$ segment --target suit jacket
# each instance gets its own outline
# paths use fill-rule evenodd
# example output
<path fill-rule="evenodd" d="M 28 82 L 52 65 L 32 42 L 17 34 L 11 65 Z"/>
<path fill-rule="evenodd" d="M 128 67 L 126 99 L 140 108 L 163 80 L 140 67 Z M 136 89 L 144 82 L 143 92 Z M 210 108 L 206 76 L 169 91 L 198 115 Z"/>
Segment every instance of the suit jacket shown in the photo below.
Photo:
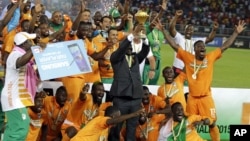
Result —
<path fill-rule="evenodd" d="M 131 43 L 127 38 L 123 41 L 122 41 L 118 49 L 114 52 L 112 54 L 110 59 L 111 63 L 114 73 L 114 78 L 110 91 L 110 95 L 114 96 L 115 97 L 126 97 L 135 99 L 137 98 L 141 98 L 143 97 L 143 93 L 142 82 L 140 76 L 139 68 L 139 64 L 146 58 L 149 51 L 149 45 L 143 44 L 142 50 L 137 54 L 133 54 L 133 62 L 131 67 L 130 69 L 126 58 L 126 52 L 129 47 Z"/>

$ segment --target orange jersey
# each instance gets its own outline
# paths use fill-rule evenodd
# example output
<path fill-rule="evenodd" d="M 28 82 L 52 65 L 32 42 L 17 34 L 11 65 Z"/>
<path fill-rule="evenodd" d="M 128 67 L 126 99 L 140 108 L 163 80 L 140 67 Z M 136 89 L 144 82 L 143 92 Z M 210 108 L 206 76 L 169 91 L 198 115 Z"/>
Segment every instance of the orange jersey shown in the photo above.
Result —
<path fill-rule="evenodd" d="M 19 25 L 17 27 L 17 31 L 20 32 L 21 32 L 21 25 L 22 21 L 27 20 L 31 21 L 32 20 L 31 11 L 30 9 L 27 13 L 23 13 L 21 14 L 21 18 L 19 22 Z"/>
<path fill-rule="evenodd" d="M 101 116 L 104 116 L 105 115 L 105 111 L 107 107 L 112 106 L 112 102 L 105 102 L 101 104 L 99 108 L 98 114 Z"/>
<path fill-rule="evenodd" d="M 159 126 L 161 122 L 161 121 L 165 119 L 165 115 L 163 114 L 157 114 L 155 115 L 144 124 L 142 125 L 138 125 L 136 129 L 136 137 L 138 141 L 142 140 L 140 139 L 145 139 L 146 137 L 147 141 L 157 141 L 159 133 Z"/>
<path fill-rule="evenodd" d="M 85 78 L 85 82 L 90 83 L 88 82 L 92 83 L 97 81 L 101 81 L 99 68 L 98 61 L 96 61 L 89 56 L 89 61 L 92 68 L 92 72 L 84 74 Z M 87 39 L 85 39 L 85 44 L 87 47 L 88 48 L 92 48 L 96 51 L 94 52 L 99 52 L 101 51 L 103 47 L 101 46 L 103 46 L 102 42 L 99 41 L 95 39 L 95 38 L 99 38 L 97 37 L 96 37 L 92 39 L 92 41 L 90 41 Z M 98 36 L 100 36 L 99 34 Z"/>
<path fill-rule="evenodd" d="M 2 32 L 3 36 L 3 41 L 2 50 L 6 52 L 10 53 L 14 47 L 14 37 L 16 34 L 16 30 L 14 29 L 9 32 L 6 30 L 8 30 L 6 25 Z"/>
<path fill-rule="evenodd" d="M 36 141 L 40 140 L 40 133 L 42 125 L 45 119 L 45 115 L 46 115 L 44 110 L 43 109 L 41 113 L 37 113 L 33 112 L 29 107 L 28 109 L 28 113 L 30 117 L 30 123 L 29 130 L 28 134 L 26 138 L 26 141 L 34 141 L 38 140 Z"/>
<path fill-rule="evenodd" d="M 158 89 L 157 95 L 163 98 L 164 100 L 166 97 L 166 95 L 171 96 L 170 101 L 170 103 L 171 105 L 176 102 L 180 102 L 182 105 L 184 109 L 185 112 L 186 110 L 185 111 L 186 107 L 186 102 L 183 89 L 185 87 L 183 86 L 185 79 L 186 81 L 186 76 L 185 74 L 181 72 L 175 79 L 172 84 L 165 84 L 161 85 Z"/>
<path fill-rule="evenodd" d="M 104 116 L 104 112 L 107 107 L 112 105 L 112 103 L 110 102 L 102 103 L 99 107 L 93 103 L 92 95 L 90 94 L 86 94 L 87 98 L 85 99 L 87 100 L 81 101 L 79 99 L 74 103 L 73 104 L 67 116 L 67 117 L 62 125 L 61 130 L 61 132 L 63 136 L 63 141 L 69 140 L 65 134 L 65 130 L 70 126 L 74 126 L 77 130 L 79 130 L 89 123 L 90 120 L 99 115 L 100 115 Z"/>
<path fill-rule="evenodd" d="M 177 57 L 183 61 L 185 65 L 186 72 L 189 88 L 189 93 L 191 96 L 198 97 L 209 95 L 211 95 L 211 85 L 213 74 L 214 62 L 218 59 L 220 58 L 222 53 L 220 48 L 218 48 L 215 50 L 207 54 L 203 61 L 196 60 L 194 55 L 191 54 L 187 52 L 180 48 L 178 50 Z M 192 76 L 194 73 L 194 71 L 197 71 L 196 79 L 192 78 Z"/>
<path fill-rule="evenodd" d="M 138 125 L 136 129 L 136 138 L 139 139 L 143 138 L 147 138 L 147 141 L 156 141 L 158 137 L 159 131 L 159 126 L 162 120 L 165 119 L 165 115 L 163 114 L 156 114 L 151 117 L 153 118 L 148 119 L 148 120 L 145 124 L 141 125 Z M 166 102 L 161 97 L 153 95 L 150 95 L 149 99 L 150 103 L 149 105 L 143 105 L 147 113 L 151 112 L 155 112 L 158 110 L 162 109 L 166 107 Z"/>
<path fill-rule="evenodd" d="M 119 31 L 117 32 L 118 34 L 118 40 L 121 41 L 125 38 L 125 33 L 123 31 Z"/>
<path fill-rule="evenodd" d="M 78 140 L 85 141 L 99 141 L 99 140 L 103 141 L 107 141 L 108 133 L 109 126 L 107 124 L 107 120 L 111 118 L 110 117 L 98 116 L 92 120 L 83 128 L 69 141 L 80 141 Z"/>
<path fill-rule="evenodd" d="M 30 9 L 27 13 L 22 13 L 20 23 L 24 20 L 30 20 L 31 21 L 32 20 L 31 11 Z"/>
<path fill-rule="evenodd" d="M 47 114 L 46 121 L 46 122 L 48 129 L 47 139 L 48 141 L 52 140 L 52 139 L 57 137 L 60 133 L 61 126 L 63 123 L 71 107 L 71 103 L 68 101 L 67 100 L 63 107 L 61 107 L 58 105 L 54 96 L 47 96 L 44 100 L 44 109 Z"/>
<path fill-rule="evenodd" d="M 82 101 L 78 99 L 72 105 L 71 109 L 70 109 L 68 114 L 63 124 L 62 125 L 62 131 L 63 133 L 65 129 L 70 126 L 74 126 L 77 130 L 80 130 L 82 126 L 85 126 L 82 124 L 86 124 L 88 122 L 85 117 L 84 114 L 85 109 L 91 105 L 93 104 L 92 95 L 90 94 L 86 94 L 87 97 L 86 100 Z"/>
<path fill-rule="evenodd" d="M 69 33 L 72 27 L 73 23 L 70 17 L 68 16 L 70 15 L 64 14 L 63 17 L 64 21 L 68 22 L 67 23 L 67 27 L 65 28 L 65 32 L 68 33 Z M 64 24 L 65 24 L 65 23 L 64 22 Z"/>
<path fill-rule="evenodd" d="M 116 43 L 113 47 L 106 52 L 104 56 L 104 62 L 102 62 L 106 65 L 107 65 L 111 66 L 109 68 L 105 67 L 99 66 L 101 78 L 113 78 L 114 73 L 112 68 L 111 65 L 110 58 L 111 54 L 119 48 L 119 43 Z M 105 45 L 103 49 L 106 47 Z"/>
<path fill-rule="evenodd" d="M 150 113 L 148 112 L 154 112 L 158 110 L 162 109 L 166 107 L 166 103 L 163 98 L 160 97 L 152 94 L 149 96 L 149 101 L 150 101 L 149 105 L 143 105 L 146 111 L 146 112 Z"/>
<path fill-rule="evenodd" d="M 40 41 L 41 42 L 46 44 L 50 42 L 50 41 L 49 37 L 43 37 L 45 38 L 41 38 Z"/>
<path fill-rule="evenodd" d="M 103 115 L 104 111 L 107 107 L 111 105 L 111 103 L 102 103 L 99 108 L 98 105 L 94 104 L 93 102 L 93 98 L 91 94 L 86 94 L 87 98 L 85 99 L 87 100 L 81 101 L 79 99 L 74 103 L 73 104 L 67 116 L 67 117 L 62 126 L 62 130 L 64 130 L 68 127 L 70 126 L 74 126 L 77 130 L 79 130 L 83 127 L 91 120 L 95 117 L 99 115 Z"/>

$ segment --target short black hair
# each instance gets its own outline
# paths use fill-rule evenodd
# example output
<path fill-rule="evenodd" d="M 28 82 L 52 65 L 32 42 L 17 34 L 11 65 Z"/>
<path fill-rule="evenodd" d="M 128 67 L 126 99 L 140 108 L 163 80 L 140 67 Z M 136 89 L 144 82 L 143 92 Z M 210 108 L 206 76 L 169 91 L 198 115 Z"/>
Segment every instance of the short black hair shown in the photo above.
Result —
<path fill-rule="evenodd" d="M 103 83 L 99 81 L 97 81 L 93 83 L 92 86 L 91 90 L 95 90 L 97 87 L 98 86 L 100 85 L 103 86 Z"/>
<path fill-rule="evenodd" d="M 149 92 L 149 88 L 147 86 L 143 86 L 143 90 L 148 90 Z"/>
<path fill-rule="evenodd" d="M 171 69 L 173 67 L 167 66 L 163 68 L 162 73 L 163 75 L 164 73 L 165 70 L 170 68 Z"/>
<path fill-rule="evenodd" d="M 67 93 L 66 87 L 65 86 L 61 86 L 56 90 L 56 94 L 57 94 L 61 92 L 66 92 Z"/>
<path fill-rule="evenodd" d="M 194 43 L 194 47 L 199 43 L 201 42 L 204 43 L 204 41 L 200 40 L 199 40 Z"/>
<path fill-rule="evenodd" d="M 112 117 L 113 114 L 120 111 L 119 108 L 118 108 L 114 106 L 110 106 L 108 107 L 107 107 L 105 111 L 105 115 L 104 116 Z"/>
<path fill-rule="evenodd" d="M 112 22 L 112 18 L 109 16 L 104 16 L 102 17 L 100 22 L 103 22 L 105 18 L 107 18 L 111 20 Z"/>
<path fill-rule="evenodd" d="M 50 21 L 49 23 L 49 18 L 45 15 L 41 15 L 39 19 L 39 23 L 41 23 L 38 25 L 43 24 L 48 24 L 49 26 Z"/>
<path fill-rule="evenodd" d="M 116 27 L 110 27 L 108 30 L 108 36 L 110 33 L 110 31 L 114 30 L 118 31 Z"/>
<path fill-rule="evenodd" d="M 92 26 L 92 23 L 90 22 L 80 21 L 79 26 L 79 27 L 84 25 L 88 25 Z"/>
<path fill-rule="evenodd" d="M 24 25 L 24 23 L 29 22 L 31 21 L 27 19 L 26 19 L 22 21 L 21 22 L 21 27 L 25 26 Z"/>
<path fill-rule="evenodd" d="M 175 106 L 181 105 L 181 106 L 183 105 L 179 102 L 176 102 L 172 104 L 171 107 L 171 111 L 173 111 L 174 107 L 177 107 Z"/>

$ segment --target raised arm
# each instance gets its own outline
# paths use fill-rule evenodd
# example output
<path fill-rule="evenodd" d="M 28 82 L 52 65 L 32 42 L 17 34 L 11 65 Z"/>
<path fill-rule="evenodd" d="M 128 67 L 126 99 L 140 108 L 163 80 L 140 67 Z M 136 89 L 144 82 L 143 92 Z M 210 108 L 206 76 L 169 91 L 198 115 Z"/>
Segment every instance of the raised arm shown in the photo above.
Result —
<path fill-rule="evenodd" d="M 2 21 L 1 20 L 0 26 L 0 30 L 1 32 L 6 25 L 8 26 L 8 30 L 9 32 L 14 29 L 16 28 L 19 23 L 20 15 L 20 9 L 17 7 L 19 7 L 19 3 L 17 3 L 13 4 L 13 5 L 7 13 Z"/>
<path fill-rule="evenodd" d="M 238 25 L 235 25 L 235 29 L 232 35 L 225 41 L 221 47 L 220 47 L 222 52 L 223 52 L 232 45 L 232 44 L 238 35 L 239 34 L 245 29 L 245 27 L 246 23 L 242 20 L 241 19 L 238 23 Z"/>
<path fill-rule="evenodd" d="M 70 21 L 65 21 L 64 24 L 64 26 L 59 30 L 55 32 L 49 36 L 49 41 L 51 41 L 55 39 L 67 29 L 69 22 Z"/>
<path fill-rule="evenodd" d="M 130 5 L 131 1 L 130 3 L 131 0 L 125 0 L 124 7 L 123 15 L 124 14 L 128 14 L 129 13 Z"/>
<path fill-rule="evenodd" d="M 161 10 L 160 11 L 157 15 L 153 20 L 152 22 L 153 22 L 158 19 L 161 19 L 164 13 L 164 11 L 168 10 L 167 9 L 167 6 L 168 0 L 162 0 Z"/>
<path fill-rule="evenodd" d="M 176 23 L 178 19 L 183 13 L 183 11 L 181 10 L 177 10 L 175 13 L 175 15 L 171 21 L 170 22 L 169 28 L 169 32 L 172 37 L 175 37 L 177 33 L 175 26 L 176 26 Z"/>
<path fill-rule="evenodd" d="M 84 86 L 81 91 L 79 97 L 80 102 L 81 101 L 85 101 L 87 98 L 86 94 L 88 93 L 90 87 L 89 84 L 88 84 L 84 85 Z"/>
<path fill-rule="evenodd" d="M 30 22 L 29 33 L 33 33 L 35 28 L 35 24 L 36 24 L 38 20 L 38 16 L 39 18 L 42 10 L 42 5 L 40 4 L 36 4 L 34 8 L 34 12 L 32 16 L 32 18 Z"/>
<path fill-rule="evenodd" d="M 161 31 L 162 31 L 163 34 L 165 38 L 169 44 L 174 50 L 174 51 L 178 52 L 177 51 L 179 47 L 179 45 L 175 43 L 175 42 L 171 36 L 169 35 L 164 27 L 161 23 L 159 19 L 158 20 L 154 22 L 155 26 Z"/>
<path fill-rule="evenodd" d="M 113 63 L 115 63 L 119 61 L 124 57 L 127 50 L 129 46 L 130 46 L 132 41 L 134 37 L 134 35 L 137 35 L 138 36 L 141 31 L 144 30 L 144 26 L 140 24 L 138 24 L 135 28 L 132 34 L 128 35 L 126 39 L 121 42 L 118 49 L 114 52 L 112 54 L 110 60 Z"/>
<path fill-rule="evenodd" d="M 89 56 L 92 58 L 96 61 L 100 61 L 101 58 L 102 60 L 107 51 L 113 47 L 114 43 L 112 42 L 108 42 L 107 46 L 102 50 L 99 52 L 95 52 Z"/>
<path fill-rule="evenodd" d="M 214 22 L 213 27 L 211 32 L 206 39 L 205 43 L 209 43 L 209 42 L 213 41 L 214 38 L 216 34 L 216 32 L 219 26 L 218 22 Z"/>
<path fill-rule="evenodd" d="M 74 21 L 72 25 L 72 31 L 77 31 L 81 18 L 81 16 L 85 9 L 85 2 L 81 0 L 81 10 L 80 10 L 78 15 Z"/>
<path fill-rule="evenodd" d="M 31 50 L 32 45 L 32 41 L 28 40 L 27 42 L 26 40 L 26 44 L 29 44 L 29 48 L 24 55 L 23 55 L 17 59 L 16 64 L 16 68 L 19 68 L 25 65 L 32 59 L 33 55 L 32 51 Z M 46 48 L 46 44 L 42 43 L 37 44 L 43 49 Z"/>

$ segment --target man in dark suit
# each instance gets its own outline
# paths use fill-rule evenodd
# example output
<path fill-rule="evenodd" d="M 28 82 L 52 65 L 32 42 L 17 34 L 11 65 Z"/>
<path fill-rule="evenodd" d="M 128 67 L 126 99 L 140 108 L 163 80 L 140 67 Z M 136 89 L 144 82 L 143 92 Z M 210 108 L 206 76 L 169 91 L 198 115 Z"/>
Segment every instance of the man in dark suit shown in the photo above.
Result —
<path fill-rule="evenodd" d="M 135 28 L 133 33 L 129 35 L 124 41 L 122 41 L 118 49 L 112 54 L 110 59 L 111 63 L 114 73 L 114 79 L 111 87 L 110 94 L 113 98 L 113 106 L 118 107 L 122 115 L 132 113 L 142 108 L 141 103 L 143 95 L 143 89 L 140 74 L 139 68 L 139 64 L 145 59 L 149 51 L 149 44 L 147 39 L 143 39 L 143 46 L 141 51 L 137 54 L 132 52 L 132 47 L 131 42 L 135 36 L 139 36 L 141 31 L 146 29 L 144 29 L 143 25 L 137 25 Z M 134 117 L 126 121 L 126 132 L 125 141 L 135 141 L 135 136 L 136 126 L 138 122 L 138 117 Z M 120 133 L 123 123 L 118 124 L 118 125 L 111 129 L 109 141 L 119 141 Z"/>

